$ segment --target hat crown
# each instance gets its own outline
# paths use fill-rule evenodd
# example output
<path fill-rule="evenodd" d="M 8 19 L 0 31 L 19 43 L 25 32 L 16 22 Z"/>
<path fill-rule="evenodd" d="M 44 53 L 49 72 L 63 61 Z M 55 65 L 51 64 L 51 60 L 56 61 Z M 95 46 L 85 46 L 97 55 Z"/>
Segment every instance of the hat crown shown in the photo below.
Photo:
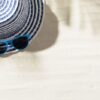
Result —
<path fill-rule="evenodd" d="M 8 20 L 10 18 L 11 18 L 16 11 L 18 6 L 18 0 L 0 0 L 0 23 L 1 23 Z"/>

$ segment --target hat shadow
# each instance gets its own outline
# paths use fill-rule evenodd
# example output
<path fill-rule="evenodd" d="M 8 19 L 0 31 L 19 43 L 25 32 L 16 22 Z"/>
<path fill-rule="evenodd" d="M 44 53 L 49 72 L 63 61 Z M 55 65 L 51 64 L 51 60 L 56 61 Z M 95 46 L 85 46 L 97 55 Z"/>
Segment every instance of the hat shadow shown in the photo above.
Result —
<path fill-rule="evenodd" d="M 47 49 L 54 45 L 57 39 L 58 35 L 58 20 L 56 16 L 55 15 L 47 5 L 45 5 L 45 14 L 43 22 L 43 25 L 42 25 L 40 30 L 37 35 L 31 42 L 27 49 L 24 51 L 29 52 L 36 52 Z"/>

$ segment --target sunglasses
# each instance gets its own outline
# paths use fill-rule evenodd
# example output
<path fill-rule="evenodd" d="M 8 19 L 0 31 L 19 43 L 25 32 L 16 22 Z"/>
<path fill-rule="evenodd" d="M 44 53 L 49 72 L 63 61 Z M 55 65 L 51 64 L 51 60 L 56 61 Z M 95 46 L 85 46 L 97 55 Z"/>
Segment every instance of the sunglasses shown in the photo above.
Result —
<path fill-rule="evenodd" d="M 21 36 L 19 37 L 18 37 L 12 40 L 4 41 L 0 43 L 0 55 L 3 54 L 8 50 L 9 46 L 10 45 L 14 47 L 14 48 L 18 50 L 22 50 L 26 48 L 28 45 L 28 36 Z"/>

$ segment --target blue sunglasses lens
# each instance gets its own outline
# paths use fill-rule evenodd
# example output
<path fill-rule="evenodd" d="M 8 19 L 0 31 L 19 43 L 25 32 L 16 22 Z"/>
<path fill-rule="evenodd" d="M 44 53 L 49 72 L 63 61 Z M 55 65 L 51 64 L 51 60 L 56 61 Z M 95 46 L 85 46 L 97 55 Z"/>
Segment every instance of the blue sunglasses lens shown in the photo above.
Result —
<path fill-rule="evenodd" d="M 0 54 L 4 54 L 6 52 L 7 48 L 6 43 L 0 43 Z"/>
<path fill-rule="evenodd" d="M 21 50 L 19 49 L 23 49 L 27 47 L 28 45 L 28 37 L 24 36 L 22 37 L 17 38 L 12 41 L 13 45 L 15 48 Z"/>

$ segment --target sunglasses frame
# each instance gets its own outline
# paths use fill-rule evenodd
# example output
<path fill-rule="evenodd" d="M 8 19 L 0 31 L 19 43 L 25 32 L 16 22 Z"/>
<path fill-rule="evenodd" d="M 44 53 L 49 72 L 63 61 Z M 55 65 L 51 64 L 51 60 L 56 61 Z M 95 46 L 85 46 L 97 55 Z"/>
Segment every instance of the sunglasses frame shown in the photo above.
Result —
<path fill-rule="evenodd" d="M 0 51 L 0 55 L 2 55 L 6 53 L 10 47 L 10 46 L 14 47 L 15 50 L 20 51 L 25 49 L 25 47 L 26 49 L 29 43 L 29 35 L 25 35 L 23 36 L 18 36 L 11 40 L 2 40 L 0 43 L 1 48 L 0 48 L 1 50 L 3 48 L 4 49 L 5 49 L 4 52 L 2 50 L 2 54 Z M 22 39 L 20 38 L 26 38 L 25 42 L 26 41 L 27 42 L 26 46 L 21 49 L 22 48 L 17 48 L 15 47 L 13 42 L 18 39 Z M 3 47 L 1 46 L 4 46 L 4 48 Z M 3 45 L 3 44 L 4 44 L 5 45 Z"/>

